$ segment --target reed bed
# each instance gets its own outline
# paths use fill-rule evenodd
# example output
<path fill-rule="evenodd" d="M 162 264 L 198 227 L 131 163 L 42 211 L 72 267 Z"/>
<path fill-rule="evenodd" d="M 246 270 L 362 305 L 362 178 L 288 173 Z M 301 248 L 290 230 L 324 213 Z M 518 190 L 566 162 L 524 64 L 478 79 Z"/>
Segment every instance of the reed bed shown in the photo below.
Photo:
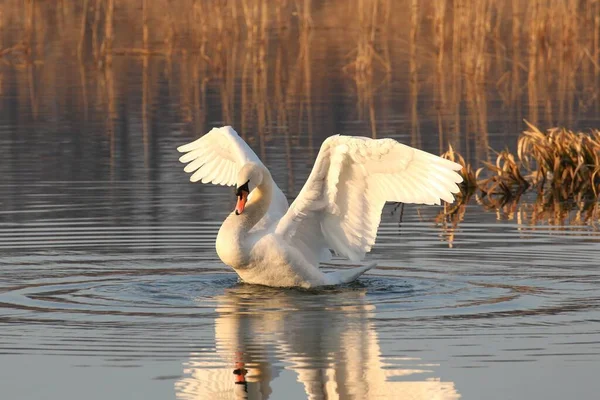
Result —
<path fill-rule="evenodd" d="M 455 151 L 451 144 L 449 145 L 449 149 L 440 156 L 444 158 L 459 164 L 462 166 L 462 169 L 458 171 L 464 181 L 460 183 L 461 191 L 461 195 L 468 195 L 473 194 L 477 186 L 476 174 L 473 170 L 470 164 L 467 163 L 462 155 Z"/>
<path fill-rule="evenodd" d="M 562 128 L 552 128 L 544 132 L 527 121 L 528 129 L 523 132 L 518 140 L 516 156 L 507 149 L 497 153 L 496 163 L 483 162 L 484 166 L 480 168 L 474 173 L 471 165 L 465 162 L 464 158 L 451 147 L 443 156 L 462 165 L 461 174 L 465 182 L 460 186 L 461 190 L 454 205 L 445 204 L 443 211 L 437 216 L 437 221 L 447 228 L 449 223 L 455 225 L 463 219 L 466 211 L 465 205 L 474 194 L 478 203 L 484 207 L 512 219 L 516 215 L 518 219 L 533 224 L 540 221 L 545 221 L 551 224 L 561 224 L 565 223 L 595 225 L 599 223 L 600 195 L 600 131 L 575 132 Z M 520 202 L 530 192 L 536 192 L 532 201 Z"/>
<path fill-rule="evenodd" d="M 485 168 L 490 176 L 477 182 L 483 195 L 500 195 L 504 198 L 518 197 L 529 188 L 536 188 L 539 193 L 550 192 L 559 200 L 566 201 L 580 197 L 597 198 L 600 193 L 600 131 L 594 130 L 587 132 L 575 132 L 562 128 L 552 128 L 544 133 L 528 122 L 529 129 L 524 131 L 518 140 L 516 157 L 507 150 L 498 153 L 496 164 L 485 162 L 485 167 L 478 170 L 480 174 Z"/>
<path fill-rule="evenodd" d="M 450 220 L 462 219 L 466 210 L 466 206 L 477 189 L 477 177 L 470 164 L 465 161 L 464 157 L 455 151 L 453 147 L 449 144 L 449 149 L 440 156 L 461 165 L 462 169 L 458 172 L 464 180 L 459 185 L 461 190 L 455 197 L 455 203 L 449 204 L 444 202 L 443 207 L 444 207 L 443 211 L 438 218 L 440 220 L 449 218 Z"/>
<path fill-rule="evenodd" d="M 551 190 L 563 199 L 571 198 L 575 194 L 581 194 L 596 198 L 600 192 L 600 130 L 593 130 L 589 133 L 575 132 L 562 128 L 553 128 L 544 133 L 528 122 L 529 129 L 523 133 L 518 143 L 518 156 L 523 167 L 530 172 L 529 176 L 532 183 L 540 191 Z"/>

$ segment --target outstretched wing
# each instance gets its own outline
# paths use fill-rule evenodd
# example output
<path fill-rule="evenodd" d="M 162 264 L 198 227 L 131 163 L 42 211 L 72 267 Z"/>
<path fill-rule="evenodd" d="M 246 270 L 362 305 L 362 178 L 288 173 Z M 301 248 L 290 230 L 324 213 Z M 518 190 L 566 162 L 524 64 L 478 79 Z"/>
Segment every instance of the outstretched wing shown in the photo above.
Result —
<path fill-rule="evenodd" d="M 179 161 L 187 164 L 183 170 L 193 174 L 189 177 L 191 182 L 213 183 L 219 185 L 232 186 L 236 184 L 238 171 L 247 163 L 252 162 L 263 166 L 261 161 L 248 145 L 231 126 L 224 127 L 215 128 L 200 138 L 188 144 L 178 147 L 178 152 L 187 153 L 180 157 Z M 273 197 L 268 211 L 264 218 L 256 225 L 263 228 L 282 216 L 288 208 L 287 200 L 277 185 L 273 181 Z"/>
<path fill-rule="evenodd" d="M 423 204 L 440 204 L 440 199 L 451 203 L 454 199 L 453 193 L 460 192 L 457 184 L 463 180 L 457 172 L 462 166 L 442 158 L 401 144 L 391 139 L 373 139 L 337 135 L 329 138 L 323 143 L 310 176 L 298 196 L 277 226 L 276 231 L 304 250 L 309 249 L 311 255 L 320 254 L 324 246 L 354 261 L 360 260 L 374 245 L 383 207 L 386 201 Z"/>
<path fill-rule="evenodd" d="M 191 182 L 211 183 L 221 185 L 231 186 L 235 185 L 238 172 L 248 161 L 263 165 L 258 157 L 232 127 L 226 126 L 219 128 L 215 128 L 200 138 L 188 144 L 178 147 L 178 152 L 187 153 L 180 157 L 179 161 L 187 164 L 183 171 L 193 174 L 189 177 Z"/>

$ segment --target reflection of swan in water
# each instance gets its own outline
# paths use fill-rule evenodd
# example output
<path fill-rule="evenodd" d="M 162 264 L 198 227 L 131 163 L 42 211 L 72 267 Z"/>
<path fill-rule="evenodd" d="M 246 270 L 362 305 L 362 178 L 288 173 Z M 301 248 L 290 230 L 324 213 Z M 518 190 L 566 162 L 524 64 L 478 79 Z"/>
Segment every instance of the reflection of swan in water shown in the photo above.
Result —
<path fill-rule="evenodd" d="M 380 349 L 376 332 L 371 320 L 374 316 L 374 307 L 366 301 L 364 292 L 353 290 L 314 294 L 288 290 L 283 291 L 245 285 L 230 289 L 218 299 L 215 333 L 218 354 L 193 353 L 185 366 L 185 377 L 175 384 L 177 399 L 269 399 L 289 398 L 330 399 L 394 399 L 451 400 L 460 398 L 452 382 L 442 382 L 437 379 L 417 380 L 424 375 L 410 375 L 426 372 L 418 367 L 385 369 L 380 356 Z M 293 378 L 289 371 L 296 373 Z M 294 387 L 294 379 L 299 383 Z"/>

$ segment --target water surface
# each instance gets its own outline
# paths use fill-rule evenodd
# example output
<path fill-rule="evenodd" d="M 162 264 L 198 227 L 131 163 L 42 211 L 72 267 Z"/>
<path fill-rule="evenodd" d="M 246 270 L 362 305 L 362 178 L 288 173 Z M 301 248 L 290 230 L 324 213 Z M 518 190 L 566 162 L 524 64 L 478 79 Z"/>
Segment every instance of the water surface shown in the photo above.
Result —
<path fill-rule="evenodd" d="M 341 29 L 313 30 L 298 43 L 288 46 L 274 30 L 259 47 L 221 47 L 235 67 L 231 74 L 206 75 L 195 53 L 177 53 L 173 58 L 114 55 L 110 64 L 101 64 L 89 54 L 75 58 L 60 30 L 49 23 L 44 32 L 53 40 L 38 43 L 28 63 L 12 52 L 0 65 L 0 397 L 8 399 L 227 399 L 246 396 L 252 399 L 596 399 L 600 389 L 597 377 L 600 356 L 600 237 L 598 215 L 572 212 L 551 220 L 536 211 L 533 198 L 526 198 L 516 209 L 486 210 L 473 198 L 456 224 L 439 215 L 443 208 L 407 205 L 402 213 L 391 205 L 385 207 L 376 247 L 368 257 L 380 264 L 353 285 L 315 290 L 273 289 L 240 283 L 235 274 L 218 260 L 213 246 L 217 230 L 235 203 L 231 189 L 189 183 L 174 148 L 224 123 L 233 123 L 273 172 L 274 178 L 291 200 L 302 187 L 323 139 L 334 133 L 392 137 L 438 154 L 450 142 L 476 164 L 493 156 L 489 148 L 514 147 L 525 116 L 541 124 L 565 124 L 574 129 L 598 128 L 598 88 L 554 85 L 544 74 L 538 79 L 553 87 L 541 97 L 557 92 L 566 103 L 530 98 L 539 90 L 523 73 L 514 80 L 516 92 L 506 98 L 499 93 L 507 81 L 501 65 L 489 70 L 484 83 L 472 87 L 475 104 L 466 95 L 471 76 L 459 71 L 449 79 L 448 93 L 458 86 L 457 98 L 444 105 L 440 101 L 444 76 L 431 75 L 431 54 L 426 47 L 412 55 L 409 44 L 392 34 L 389 42 L 394 69 L 368 91 L 351 75 L 341 73 L 348 50 L 342 42 L 329 47 L 319 37 L 344 36 Z M 264 49 L 268 71 L 251 60 Z M 344 260 L 336 259 L 324 268 L 332 270 L 349 267 Z M 280 56 L 286 61 L 286 73 L 273 74 Z M 408 76 L 408 53 L 419 68 Z M 598 82 L 591 69 L 587 81 Z"/>
<path fill-rule="evenodd" d="M 182 173 L 181 182 L 144 181 L 114 182 L 85 181 L 33 183 L 22 185 L 16 203 L 4 204 L 0 229 L 0 325 L 0 344 L 3 394 L 10 399 L 63 398 L 231 398 L 243 388 L 254 398 L 334 398 L 382 398 L 448 399 L 465 398 L 558 398 L 565 397 L 592 398 L 599 388 L 595 375 L 600 357 L 600 307 L 598 261 L 600 234 L 589 226 L 536 226 L 498 219 L 475 204 L 468 207 L 465 221 L 455 230 L 450 248 L 449 233 L 433 222 L 437 208 L 407 206 L 400 227 L 390 205 L 385 211 L 377 246 L 368 258 L 380 260 L 380 266 L 350 286 L 309 291 L 273 289 L 239 283 L 235 274 L 217 260 L 213 243 L 220 221 L 230 209 L 231 190 L 196 186 L 190 190 Z M 3 198 L 15 198 L 14 185 L 1 185 Z M 236 369 L 246 369 L 245 384 L 235 384 Z M 345 268 L 343 260 L 335 260 L 329 269 Z"/>

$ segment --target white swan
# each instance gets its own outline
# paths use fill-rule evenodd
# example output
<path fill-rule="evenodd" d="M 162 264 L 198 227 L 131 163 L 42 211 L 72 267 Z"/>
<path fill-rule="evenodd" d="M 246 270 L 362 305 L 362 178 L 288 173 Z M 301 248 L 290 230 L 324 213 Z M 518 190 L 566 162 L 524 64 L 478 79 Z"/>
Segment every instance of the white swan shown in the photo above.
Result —
<path fill-rule="evenodd" d="M 219 231 L 216 242 L 216 249 L 221 261 L 234 268 L 244 282 L 270 286 L 307 288 L 351 282 L 376 264 L 325 274 L 319 268 L 319 263 L 330 258 L 331 250 L 354 261 L 360 261 L 374 244 L 385 201 L 426 204 L 440 204 L 440 199 L 451 203 L 462 179 L 456 171 L 462 166 L 437 156 L 401 144 L 391 139 L 377 139 L 332 135 L 322 145 L 312 170 L 302 190 L 289 208 L 286 198 L 273 180 L 270 173 L 257 156 L 232 128 L 228 126 L 213 129 L 198 140 L 179 147 L 178 151 L 185 153 L 179 160 L 187 164 L 183 170 L 192 174 L 190 181 L 231 186 L 236 185 L 238 200 L 234 211 L 226 218 Z"/>

